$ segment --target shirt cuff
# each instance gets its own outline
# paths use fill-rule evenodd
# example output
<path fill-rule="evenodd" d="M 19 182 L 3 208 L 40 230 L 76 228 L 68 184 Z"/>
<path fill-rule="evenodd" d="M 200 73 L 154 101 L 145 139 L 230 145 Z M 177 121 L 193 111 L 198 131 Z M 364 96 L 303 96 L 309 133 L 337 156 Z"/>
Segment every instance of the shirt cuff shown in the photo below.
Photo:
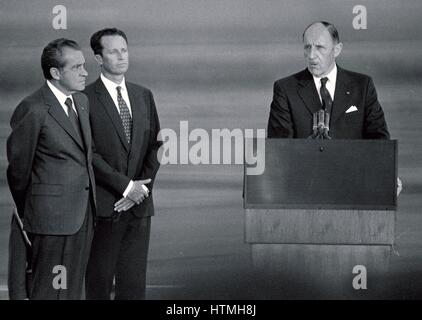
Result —
<path fill-rule="evenodd" d="M 132 188 L 133 184 L 134 184 L 132 180 L 131 180 L 128 185 L 123 194 L 123 197 L 126 197 L 128 193 L 129 193 Z"/>

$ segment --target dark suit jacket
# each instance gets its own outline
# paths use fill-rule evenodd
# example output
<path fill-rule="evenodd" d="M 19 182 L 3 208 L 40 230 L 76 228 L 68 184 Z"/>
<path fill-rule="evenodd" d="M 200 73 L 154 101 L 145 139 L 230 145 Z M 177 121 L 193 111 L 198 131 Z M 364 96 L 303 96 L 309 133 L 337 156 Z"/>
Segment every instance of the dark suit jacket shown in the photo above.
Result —
<path fill-rule="evenodd" d="M 127 142 L 121 119 L 116 107 L 103 82 L 99 79 L 85 88 L 84 92 L 88 97 L 90 105 L 90 117 L 94 147 L 93 163 L 97 184 L 98 207 L 97 216 L 110 217 L 114 211 L 114 203 L 122 198 L 123 193 L 131 180 L 135 180 L 151 178 L 152 182 L 146 185 L 152 193 L 153 182 L 159 167 L 159 163 L 157 159 L 157 151 L 162 143 L 157 141 L 157 137 L 160 127 L 156 108 L 151 91 L 138 85 L 126 82 L 132 113 L 133 126 L 132 131 L 132 140 L 130 146 Z M 129 210 L 139 217 L 154 216 L 153 198 L 152 194 L 139 205 L 136 205 Z"/>
<path fill-rule="evenodd" d="M 32 233 L 51 235 L 71 235 L 76 233 L 82 225 L 84 220 L 90 195 L 95 200 L 95 185 L 93 168 L 91 164 L 92 158 L 91 135 L 90 131 L 88 102 L 86 96 L 80 93 L 74 93 L 73 97 L 80 121 L 83 141 L 79 140 L 69 119 L 51 90 L 45 85 L 20 103 L 12 115 L 11 122 L 12 131 L 7 142 L 7 153 L 9 164 L 7 171 L 8 183 L 20 216 L 24 216 L 24 229 Z"/>
<path fill-rule="evenodd" d="M 378 101 L 376 91 L 372 79 L 365 75 L 345 70 L 337 66 L 337 77 L 330 122 L 330 137 L 337 139 L 389 139 L 389 134 L 382 109 Z M 274 82 L 274 94 L 268 124 L 268 138 L 307 138 L 312 134 L 313 118 L 313 113 L 321 109 L 321 103 L 311 73 L 306 69 L 298 73 Z M 356 106 L 357 112 L 344 113 L 352 106 Z"/>

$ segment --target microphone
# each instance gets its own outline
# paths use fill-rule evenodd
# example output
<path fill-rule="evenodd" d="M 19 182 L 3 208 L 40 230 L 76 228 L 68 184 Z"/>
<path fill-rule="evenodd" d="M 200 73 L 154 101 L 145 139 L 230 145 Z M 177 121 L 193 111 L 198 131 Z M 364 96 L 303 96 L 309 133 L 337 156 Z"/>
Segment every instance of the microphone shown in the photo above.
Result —
<path fill-rule="evenodd" d="M 313 133 L 307 138 L 316 139 L 332 139 L 329 135 L 329 129 L 330 115 L 326 110 L 322 109 L 313 114 Z"/>
<path fill-rule="evenodd" d="M 329 133 L 329 129 L 330 115 L 328 112 L 325 112 L 324 126 L 323 133 L 323 138 L 326 139 L 331 139 L 331 138 L 328 133 Z"/>
<path fill-rule="evenodd" d="M 319 114 L 315 113 L 313 115 L 313 131 L 312 135 L 311 135 L 307 138 L 315 139 L 318 135 L 318 115 Z"/>

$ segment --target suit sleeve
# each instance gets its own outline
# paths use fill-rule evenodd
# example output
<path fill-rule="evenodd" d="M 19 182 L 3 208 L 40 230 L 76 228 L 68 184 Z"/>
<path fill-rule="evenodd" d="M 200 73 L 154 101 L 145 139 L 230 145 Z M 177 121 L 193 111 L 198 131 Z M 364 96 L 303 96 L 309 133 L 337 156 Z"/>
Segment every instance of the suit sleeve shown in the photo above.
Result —
<path fill-rule="evenodd" d="M 364 137 L 366 139 L 389 139 L 390 137 L 384 115 L 382 108 L 378 101 L 376 90 L 373 82 L 371 77 L 368 82 L 366 98 L 365 109 Z"/>
<path fill-rule="evenodd" d="M 131 179 L 119 172 L 108 164 L 102 157 L 100 154 L 96 152 L 95 143 L 92 139 L 92 144 L 93 158 L 92 162 L 94 167 L 96 183 L 100 185 L 107 186 L 107 188 L 110 188 L 115 192 L 122 196 L 129 183 Z"/>
<path fill-rule="evenodd" d="M 294 133 L 293 122 L 292 122 L 290 109 L 287 97 L 284 90 L 281 85 L 277 82 L 275 82 L 273 90 L 273 100 L 271 104 L 271 108 L 268 123 L 267 134 L 268 138 L 292 138 Z"/>
<path fill-rule="evenodd" d="M 145 157 L 141 174 L 138 178 L 142 180 L 150 178 L 153 181 L 146 185 L 151 191 L 153 186 L 156 174 L 159 168 L 160 164 L 157 157 L 158 150 L 163 143 L 157 139 L 158 134 L 160 130 L 160 126 L 159 119 L 154 100 L 151 90 L 149 93 L 150 104 L 150 108 L 151 130 L 149 137 L 148 146 L 148 150 Z"/>
<path fill-rule="evenodd" d="M 32 167 L 39 136 L 42 125 L 42 117 L 35 107 L 24 101 L 17 108 L 12 116 L 10 123 L 12 131 L 7 141 L 7 156 L 9 164 L 7 170 L 7 177 L 9 186 L 16 206 L 19 214 L 22 218 L 24 211 L 24 207 L 26 195 L 26 191 L 31 180 Z"/>

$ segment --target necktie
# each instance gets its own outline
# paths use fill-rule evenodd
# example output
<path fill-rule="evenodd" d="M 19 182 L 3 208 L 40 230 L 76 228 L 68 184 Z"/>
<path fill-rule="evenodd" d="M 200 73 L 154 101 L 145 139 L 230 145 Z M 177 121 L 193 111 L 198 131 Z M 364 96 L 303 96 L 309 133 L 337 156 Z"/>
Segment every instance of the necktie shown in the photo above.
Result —
<path fill-rule="evenodd" d="M 320 93 L 322 101 L 322 108 L 328 112 L 329 113 L 331 112 L 332 104 L 333 102 L 329 92 L 326 87 L 326 84 L 329 78 L 325 77 L 320 79 L 321 83 Z"/>
<path fill-rule="evenodd" d="M 130 145 L 131 140 L 132 126 L 132 118 L 130 114 L 129 109 L 121 94 L 121 88 L 122 87 L 118 86 L 116 87 L 117 91 L 117 96 L 119 111 L 127 141 Z"/>
<path fill-rule="evenodd" d="M 79 120 L 77 115 L 75 111 L 72 106 L 72 99 L 68 98 L 67 98 L 65 102 L 66 107 L 67 105 L 68 115 L 69 119 L 78 137 L 79 141 L 82 145 L 82 135 Z"/>

